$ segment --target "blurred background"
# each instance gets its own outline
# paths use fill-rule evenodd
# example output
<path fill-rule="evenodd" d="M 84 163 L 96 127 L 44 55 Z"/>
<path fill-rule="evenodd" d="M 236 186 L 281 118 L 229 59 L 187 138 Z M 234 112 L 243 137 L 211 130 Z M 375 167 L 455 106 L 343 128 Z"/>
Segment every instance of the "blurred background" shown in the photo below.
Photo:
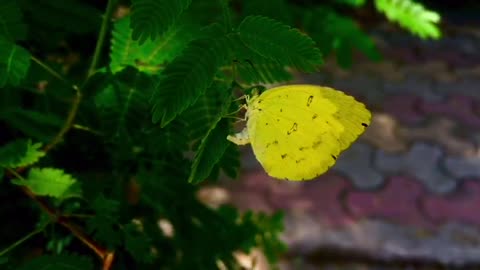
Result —
<path fill-rule="evenodd" d="M 372 123 L 367 131 L 349 150 L 342 154 L 334 168 L 318 180 L 299 184 L 270 179 L 258 164 L 249 147 L 244 147 L 241 181 L 227 181 L 218 185 L 205 187 L 199 195 L 213 205 L 231 202 L 243 209 L 252 209 L 272 213 L 279 210 L 285 213 L 286 226 L 283 238 L 291 248 L 282 261 L 282 269 L 479 269 L 480 263 L 480 127 L 480 1 L 420 1 L 442 16 L 441 28 L 443 36 L 438 40 L 422 40 L 389 23 L 369 6 L 355 10 L 353 16 L 358 19 L 364 30 L 371 35 L 383 54 L 383 61 L 372 61 L 355 54 L 350 69 L 341 68 L 334 57 L 330 57 L 321 72 L 313 75 L 298 75 L 295 82 L 328 85 L 351 94 L 368 105 L 374 113 Z M 254 259 L 255 269 L 266 269 L 260 253 L 242 257 L 247 267 Z"/>

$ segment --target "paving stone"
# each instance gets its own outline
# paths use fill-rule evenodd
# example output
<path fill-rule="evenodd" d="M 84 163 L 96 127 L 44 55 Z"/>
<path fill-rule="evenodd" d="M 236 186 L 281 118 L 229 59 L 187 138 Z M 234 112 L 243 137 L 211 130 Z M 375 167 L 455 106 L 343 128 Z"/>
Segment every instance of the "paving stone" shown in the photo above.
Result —
<path fill-rule="evenodd" d="M 434 230 L 429 230 L 389 223 L 381 220 L 364 220 L 336 229 L 327 228 L 315 221 L 314 217 L 298 215 L 287 215 L 286 230 L 283 238 L 290 247 L 290 252 L 294 254 L 311 254 L 322 250 L 335 251 L 341 254 L 349 254 L 348 252 L 354 250 L 366 257 L 372 257 L 382 260 L 422 260 L 433 261 L 458 267 L 471 263 L 480 263 L 480 245 L 471 245 L 480 241 L 480 231 L 476 228 L 454 223 L 449 223 L 441 226 Z M 468 235 L 464 236 L 467 229 L 469 231 Z"/>
<path fill-rule="evenodd" d="M 473 139 L 470 141 L 455 135 L 453 130 L 457 127 L 457 123 L 450 119 L 446 118 L 434 118 L 424 124 L 426 126 L 412 127 L 408 127 L 402 126 L 397 128 L 397 136 L 408 142 L 419 141 L 429 141 L 434 142 L 442 146 L 448 154 L 458 156 L 472 156 L 477 152 L 476 149 L 475 142 Z"/>
<path fill-rule="evenodd" d="M 411 95 L 396 95 L 387 97 L 384 101 L 383 108 L 384 112 L 390 114 L 402 124 L 416 124 L 421 122 L 425 117 L 423 113 L 419 110 L 422 100 L 420 97 Z"/>
<path fill-rule="evenodd" d="M 423 195 L 424 191 L 422 185 L 417 181 L 408 177 L 401 176 L 397 176 L 387 179 L 385 187 L 375 192 L 365 191 L 351 191 L 346 196 L 346 201 L 347 207 L 354 217 L 360 220 L 361 219 L 378 217 L 396 223 L 405 225 L 420 226 L 432 228 L 433 224 L 426 219 L 421 212 L 417 204 L 419 198 Z"/>
<path fill-rule="evenodd" d="M 384 177 L 377 171 L 372 168 L 373 148 L 367 144 L 356 142 L 339 156 L 337 162 L 332 168 L 333 171 L 338 171 L 347 176 L 353 183 L 356 188 L 363 189 L 373 189 L 381 185 Z"/>
<path fill-rule="evenodd" d="M 462 178 L 471 177 L 475 178 L 480 177 L 480 155 L 477 154 L 476 156 L 468 157 L 455 157 L 451 156 L 445 158 L 444 165 L 447 171 L 452 175 L 457 178 Z"/>
<path fill-rule="evenodd" d="M 385 173 L 392 174 L 399 174 L 410 175 L 422 182 L 429 191 L 442 194 L 450 192 L 454 190 L 457 183 L 455 179 L 439 169 L 439 161 L 443 154 L 441 149 L 435 146 L 423 143 L 415 143 L 406 155 L 393 154 L 387 153 L 381 150 L 377 150 L 374 160 L 375 168 Z"/>
<path fill-rule="evenodd" d="M 400 137 L 398 133 L 399 125 L 395 118 L 388 114 L 377 112 L 372 115 L 372 120 L 369 126 L 366 130 L 361 139 L 376 147 L 381 149 L 387 152 L 403 152 L 407 150 L 408 146 L 407 147 L 408 140 Z"/>
<path fill-rule="evenodd" d="M 480 128 L 480 115 L 474 112 L 480 105 L 479 101 L 467 96 L 459 95 L 454 95 L 447 97 L 445 102 L 437 102 L 433 103 L 427 102 L 422 103 L 421 109 L 424 113 L 428 115 L 435 114 L 439 114 L 450 117 L 473 128 Z"/>
<path fill-rule="evenodd" d="M 383 88 L 386 94 L 395 95 L 411 95 L 418 96 L 425 100 L 430 101 L 437 101 L 442 100 L 444 94 L 435 90 L 434 85 L 435 85 L 431 78 L 424 78 L 417 75 L 412 75 L 407 73 L 405 80 L 398 82 L 384 81 Z"/>
<path fill-rule="evenodd" d="M 455 193 L 451 194 L 447 197 L 430 195 L 423 199 L 423 205 L 425 213 L 436 223 L 445 223 L 454 220 L 461 223 L 466 223 L 478 226 L 480 225 L 480 215 L 477 214 L 480 203 L 480 179 L 468 180 L 462 183 L 462 185 L 457 189 Z M 480 241 L 476 243 L 480 246 Z"/>

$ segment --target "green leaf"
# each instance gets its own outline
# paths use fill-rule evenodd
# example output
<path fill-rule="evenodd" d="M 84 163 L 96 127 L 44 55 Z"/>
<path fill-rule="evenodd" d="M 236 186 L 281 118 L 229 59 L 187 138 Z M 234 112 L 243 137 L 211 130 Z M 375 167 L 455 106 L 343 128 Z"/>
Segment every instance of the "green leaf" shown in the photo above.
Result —
<path fill-rule="evenodd" d="M 402 27 L 423 39 L 431 38 L 438 39 L 442 36 L 438 26 L 441 18 L 440 15 L 436 12 L 426 9 L 423 5 L 412 0 L 375 0 L 375 6 L 378 11 L 383 12 L 390 21 L 397 22 Z"/>
<path fill-rule="evenodd" d="M 152 99 L 153 105 L 153 114 L 152 119 L 154 123 L 161 121 L 162 128 L 196 101 L 205 91 L 211 84 L 218 69 L 225 60 L 227 53 L 227 49 L 225 46 L 225 39 L 209 39 L 195 40 L 185 49 L 181 55 L 173 60 L 173 62 L 166 67 L 156 88 Z"/>
<path fill-rule="evenodd" d="M 17 129 L 24 133 L 26 136 L 31 137 L 43 142 L 49 142 L 63 125 L 64 120 L 55 115 L 51 114 L 47 114 L 36 111 L 26 110 L 16 107 L 11 107 L 4 110 L 0 110 L 0 120 L 2 120 L 12 127 Z"/>
<path fill-rule="evenodd" d="M 6 257 L 0 257 L 0 265 L 5 264 L 8 262 L 8 258 Z"/>
<path fill-rule="evenodd" d="M 34 164 L 42 157 L 45 156 L 45 152 L 41 151 L 42 144 L 38 143 L 32 144 L 31 140 L 21 140 L 19 139 L 0 147 L 0 167 L 10 168 L 13 169 L 18 167 L 22 167 Z"/>
<path fill-rule="evenodd" d="M 206 179 L 210 174 L 215 165 L 218 163 L 229 145 L 229 143 L 226 139 L 229 133 L 229 122 L 226 120 L 222 120 L 212 126 L 210 130 L 202 140 L 195 156 L 188 182 L 196 184 Z"/>
<path fill-rule="evenodd" d="M 3 27 L 0 27 L 0 35 L 9 40 L 21 40 L 25 39 L 27 31 L 27 26 L 23 23 L 22 18 L 23 17 L 20 9 L 16 0 L 2 0 L 0 3 L 0 25 Z"/>
<path fill-rule="evenodd" d="M 170 61 L 180 53 L 194 36 L 197 30 L 193 25 L 184 20 L 176 22 L 165 32 L 152 40 L 147 40 L 142 44 L 132 39 L 132 30 L 130 27 L 130 16 L 126 16 L 115 23 L 112 35 L 111 50 L 110 59 L 111 57 L 110 67 L 113 73 L 120 71 L 128 65 L 134 66 L 140 71 L 153 74 L 158 72 L 162 64 Z"/>
<path fill-rule="evenodd" d="M 15 184 L 27 187 L 35 194 L 41 196 L 50 196 L 58 199 L 62 199 L 73 196 L 78 196 L 80 193 L 80 189 L 77 181 L 71 175 L 64 173 L 64 170 L 53 168 L 32 168 L 29 172 L 27 179 L 16 179 L 12 181 Z"/>
<path fill-rule="evenodd" d="M 21 47 L 15 44 L 0 36 L 0 87 L 3 87 L 7 85 L 18 86 L 23 80 L 26 76 L 30 65 L 30 55 L 28 51 Z"/>
<path fill-rule="evenodd" d="M 93 270 L 94 268 L 91 258 L 83 256 L 69 255 L 59 255 L 57 256 L 45 255 L 43 256 L 37 257 L 27 262 L 20 266 L 17 270 L 33 270 L 31 269 L 40 270 Z"/>
<path fill-rule="evenodd" d="M 120 232 L 118 228 L 118 221 L 119 217 L 120 203 L 117 201 L 104 197 L 105 195 L 101 194 L 96 197 L 92 204 L 92 208 L 93 208 L 95 212 L 95 216 L 87 221 L 87 229 L 89 233 L 93 233 L 96 239 L 104 243 L 108 244 L 110 248 L 115 248 L 120 244 L 121 240 L 120 236 Z"/>
<path fill-rule="evenodd" d="M 247 47 L 270 60 L 277 61 L 281 64 L 292 66 L 298 70 L 310 72 L 316 70 L 319 65 L 323 63 L 322 57 L 319 49 L 315 46 L 315 42 L 309 37 L 298 30 L 272 19 L 261 16 L 247 16 L 241 23 L 238 28 L 240 38 Z"/>
<path fill-rule="evenodd" d="M 137 260 L 144 263 L 148 263 L 153 261 L 152 251 L 151 246 L 151 239 L 144 233 L 139 230 L 138 225 L 132 223 L 128 223 L 130 224 L 125 225 L 123 229 L 125 240 L 125 247 L 128 252 Z"/>
<path fill-rule="evenodd" d="M 240 159 L 240 154 L 239 147 L 232 143 L 230 144 L 229 144 L 222 157 L 218 163 L 219 169 L 222 169 L 227 176 L 233 179 L 236 179 L 238 175 L 239 169 L 241 164 Z"/>
<path fill-rule="evenodd" d="M 139 44 L 143 44 L 148 39 L 154 40 L 159 36 L 165 33 L 174 24 L 175 24 L 184 11 L 188 8 L 191 3 L 191 0 L 179 0 L 175 1 L 163 0 L 133 0 L 132 3 L 131 27 L 133 30 L 132 36 L 134 40 L 138 40 Z"/>

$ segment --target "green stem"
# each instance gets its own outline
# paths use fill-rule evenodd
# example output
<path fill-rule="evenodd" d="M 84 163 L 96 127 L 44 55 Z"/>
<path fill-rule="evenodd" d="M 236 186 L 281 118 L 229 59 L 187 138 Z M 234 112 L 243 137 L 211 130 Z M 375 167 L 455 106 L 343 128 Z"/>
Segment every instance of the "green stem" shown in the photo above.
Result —
<path fill-rule="evenodd" d="M 31 232 L 8 247 L 1 251 L 0 252 L 0 257 L 6 254 L 21 244 L 37 234 L 43 231 L 48 224 L 51 224 L 49 223 L 45 223 L 39 228 Z"/>
<path fill-rule="evenodd" d="M 43 62 L 39 59 L 34 56 L 31 56 L 32 61 L 34 62 L 44 69 L 56 78 L 65 83 L 70 85 L 70 82 L 64 77 L 56 71 Z M 76 87 L 74 86 L 73 86 L 74 88 Z"/>
<path fill-rule="evenodd" d="M 87 79 L 95 73 L 95 70 L 98 63 L 105 39 L 109 23 L 115 7 L 118 0 L 109 0 L 107 4 L 106 11 L 103 17 L 102 23 L 101 26 L 94 53 L 93 58 L 87 73 Z"/>

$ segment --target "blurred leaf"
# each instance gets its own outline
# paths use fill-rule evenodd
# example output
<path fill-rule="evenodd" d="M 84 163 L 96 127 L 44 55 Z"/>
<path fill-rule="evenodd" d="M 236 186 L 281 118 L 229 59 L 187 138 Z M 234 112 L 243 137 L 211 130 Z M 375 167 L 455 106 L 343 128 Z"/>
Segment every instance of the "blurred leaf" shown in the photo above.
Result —
<path fill-rule="evenodd" d="M 22 47 L 18 46 L 4 38 L 5 37 L 0 36 L 0 87 L 3 87 L 7 85 L 18 86 L 23 80 L 26 76 L 30 65 L 30 53 Z"/>
<path fill-rule="evenodd" d="M 441 33 L 438 24 L 441 18 L 439 14 L 436 12 L 426 9 L 423 5 L 412 0 L 375 0 L 375 6 L 378 11 L 385 13 L 385 16 L 391 21 L 399 23 L 399 25 L 423 39 L 431 38 L 438 39 L 441 37 Z"/>
<path fill-rule="evenodd" d="M 31 140 L 21 140 L 19 139 L 0 147 L 0 166 L 2 167 L 14 169 L 15 168 L 31 165 L 37 162 L 41 157 L 45 156 L 45 152 L 41 150 L 42 143 L 38 143 L 32 144 Z"/>
<path fill-rule="evenodd" d="M 118 201 L 107 198 L 102 194 L 96 197 L 91 206 L 95 212 L 95 216 L 87 220 L 87 229 L 89 233 L 93 233 L 96 239 L 106 244 L 111 248 L 117 247 L 120 243 L 120 232 L 118 227 L 119 211 L 120 204 Z"/>
<path fill-rule="evenodd" d="M 2 120 L 9 124 L 10 126 L 19 130 L 25 134 L 26 136 L 31 137 L 42 142 L 49 142 L 58 131 L 62 127 L 64 120 L 55 115 L 51 114 L 45 114 L 40 112 L 27 110 L 22 109 L 17 107 L 7 108 L 3 111 L 0 110 L 0 120 Z"/>
<path fill-rule="evenodd" d="M 336 3 L 349 5 L 357 7 L 363 6 L 365 4 L 366 0 L 335 0 Z"/>
<path fill-rule="evenodd" d="M 68 255 L 60 255 L 54 256 L 48 255 L 44 255 L 30 260 L 18 267 L 17 270 L 30 270 L 34 269 L 39 270 L 92 270 L 94 269 L 93 264 L 90 258 L 84 256 Z"/>
<path fill-rule="evenodd" d="M 279 21 L 286 24 L 291 25 L 293 21 L 293 17 L 291 13 L 291 7 L 288 1 L 284 0 L 247 0 L 243 2 L 243 9 L 242 9 L 244 16 L 253 15 L 259 15 L 271 18 Z"/>
<path fill-rule="evenodd" d="M 153 261 L 152 251 L 151 246 L 151 241 L 147 235 L 139 230 L 137 225 L 133 223 L 130 223 L 125 225 L 123 229 L 125 238 L 125 247 L 128 252 L 137 260 L 144 263 L 148 263 Z"/>
<path fill-rule="evenodd" d="M 80 195 L 81 192 L 77 182 L 71 175 L 64 173 L 64 171 L 60 169 L 52 168 L 31 168 L 26 179 L 15 179 L 11 182 L 17 185 L 28 187 L 34 194 L 41 196 L 51 196 L 58 199 L 63 199 L 71 196 Z"/>
<path fill-rule="evenodd" d="M 2 0 L 0 3 L 0 25 L 3 25 L 0 29 L 0 35 L 9 40 L 21 40 L 25 39 L 27 30 L 27 26 L 23 22 L 22 14 L 20 9 L 16 0 Z"/>

